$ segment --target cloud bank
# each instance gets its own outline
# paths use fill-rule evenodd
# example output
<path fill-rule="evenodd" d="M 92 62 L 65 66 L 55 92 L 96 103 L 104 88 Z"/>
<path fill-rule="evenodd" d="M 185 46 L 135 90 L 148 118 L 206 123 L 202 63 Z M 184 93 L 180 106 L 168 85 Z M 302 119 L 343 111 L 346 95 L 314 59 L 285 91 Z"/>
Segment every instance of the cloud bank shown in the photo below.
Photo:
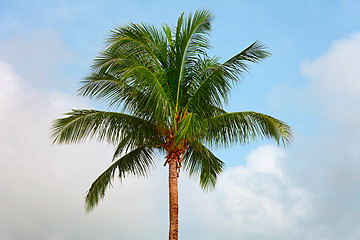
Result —
<path fill-rule="evenodd" d="M 97 239 L 101 237 L 105 239 L 123 238 L 166 237 L 167 229 L 167 182 L 166 169 L 160 167 L 152 175 L 151 179 L 128 179 L 123 185 L 115 184 L 116 189 L 110 189 L 105 201 L 89 215 L 84 216 L 83 197 L 91 183 L 110 163 L 112 148 L 102 144 L 82 144 L 75 146 L 52 146 L 48 134 L 51 121 L 73 107 L 86 107 L 86 103 L 68 95 L 36 89 L 22 79 L 14 70 L 12 65 L 0 62 L 1 77 L 0 81 L 2 98 L 0 137 L 1 152 L 0 185 L 1 196 L 0 219 L 2 228 L 0 237 L 4 239 L 74 239 L 78 238 Z M 308 205 L 306 193 L 290 184 L 280 165 L 286 152 L 274 146 L 266 145 L 250 153 L 247 158 L 247 165 L 227 169 L 219 180 L 218 189 L 208 194 L 202 193 L 197 184 L 188 180 L 185 174 L 181 179 L 180 194 L 184 235 L 192 235 L 195 230 L 191 228 L 192 219 L 197 219 L 203 224 L 193 223 L 210 233 L 208 239 L 217 239 L 209 230 L 215 225 L 219 227 L 214 234 L 219 237 L 230 233 L 236 236 L 245 234 L 259 236 L 272 229 L 278 234 L 288 229 L 296 217 L 301 217 L 307 211 L 301 207 Z M 145 230 L 141 233 L 136 230 L 140 225 Z"/>
<path fill-rule="evenodd" d="M 309 114 L 315 112 L 322 123 L 322 130 L 310 136 L 299 131 L 290 149 L 284 150 L 272 145 L 264 145 L 247 154 L 245 165 L 226 169 L 219 179 L 217 187 L 213 192 L 203 193 L 196 183 L 183 174 L 180 179 L 180 237 L 184 239 L 254 239 L 351 240 L 360 237 L 360 174 L 360 131 L 357 125 L 360 120 L 360 92 L 359 87 L 360 71 L 359 64 L 360 34 L 354 34 L 348 38 L 334 42 L 325 54 L 303 64 L 300 70 L 309 81 L 305 92 L 301 93 L 308 98 L 303 105 L 307 105 Z M 15 60 L 0 62 L 0 239 L 22 240 L 27 239 L 158 239 L 167 237 L 167 182 L 166 169 L 161 167 L 162 161 L 149 179 L 128 178 L 121 187 L 117 182 L 108 192 L 103 202 L 89 215 L 85 215 L 83 200 L 87 189 L 100 173 L 109 166 L 113 148 L 104 144 L 90 143 L 73 146 L 53 146 L 49 137 L 50 122 L 72 108 L 89 108 L 87 103 L 69 94 L 41 88 L 31 80 L 40 74 L 44 81 L 54 73 L 26 70 L 20 71 Z M 39 62 L 51 63 L 49 54 L 39 57 Z M 295 104 L 304 99 L 290 99 Z M 34 46 L 40 46 L 35 41 Z"/>

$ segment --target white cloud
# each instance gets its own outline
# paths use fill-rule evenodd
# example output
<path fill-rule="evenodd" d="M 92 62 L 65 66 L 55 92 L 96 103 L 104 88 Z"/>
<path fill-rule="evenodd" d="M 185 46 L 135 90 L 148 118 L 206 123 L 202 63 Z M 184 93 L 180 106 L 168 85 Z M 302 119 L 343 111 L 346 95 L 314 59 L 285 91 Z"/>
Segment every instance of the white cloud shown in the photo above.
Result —
<path fill-rule="evenodd" d="M 335 42 L 328 52 L 313 61 L 309 61 L 302 66 L 302 72 L 309 78 L 307 107 L 302 110 L 305 114 L 314 114 L 313 103 L 325 109 L 319 113 L 325 130 L 321 135 L 297 137 L 291 148 L 285 151 L 272 145 L 265 145 L 248 154 L 246 165 L 226 169 L 220 177 L 216 190 L 205 195 L 193 181 L 187 181 L 186 175 L 182 174 L 180 180 L 180 237 L 188 239 L 279 239 L 319 240 L 356 239 L 360 234 L 359 226 L 360 220 L 360 178 L 358 173 L 360 169 L 360 131 L 357 126 L 360 119 L 358 81 L 359 77 L 358 66 L 360 62 L 358 58 L 359 34 L 354 34 L 349 38 Z M 166 168 L 159 166 L 148 180 L 128 178 L 122 186 L 115 184 L 115 189 L 110 189 L 104 201 L 91 213 L 85 216 L 83 200 L 85 192 L 93 181 L 110 163 L 112 148 L 103 144 L 92 143 L 73 146 L 52 146 L 49 137 L 50 122 L 72 108 L 88 107 L 84 101 L 61 92 L 47 91 L 34 87 L 25 76 L 38 76 L 28 65 L 20 71 L 18 65 L 26 64 L 16 53 L 13 60 L 6 63 L 0 61 L 0 239 L 10 239 L 15 240 L 30 239 L 153 239 L 166 238 L 168 221 Z M 49 61 L 50 55 L 40 55 L 38 61 L 49 63 L 49 69 L 55 69 Z M 40 82 L 54 73 L 47 70 L 38 75 Z M 39 41 L 49 43 L 49 40 L 38 40 L 31 45 L 40 47 Z M 292 99 L 295 105 L 304 99 L 298 94 L 299 99 Z M 57 45 L 64 47 L 63 43 L 55 41 L 54 50 Z M 311 122 L 313 116 L 304 116 Z"/>
<path fill-rule="evenodd" d="M 312 61 L 307 60 L 302 64 L 301 69 L 302 74 L 310 79 L 310 88 L 319 93 L 324 94 L 326 98 L 344 98 L 348 101 L 355 97 L 358 101 L 360 99 L 359 95 L 360 89 L 360 70 L 359 66 L 360 58 L 360 33 L 354 33 L 348 38 L 335 41 L 326 53 Z"/>
<path fill-rule="evenodd" d="M 49 137 L 49 129 L 51 121 L 73 108 L 81 108 L 87 105 L 78 99 L 65 94 L 35 89 L 14 72 L 11 65 L 0 61 L 0 90 L 3 97 L 1 104 L 0 127 L 0 230 L 0 239 L 76 239 L 80 238 L 95 239 L 111 239 L 118 235 L 125 237 L 136 236 L 143 239 L 145 233 L 136 231 L 137 225 L 143 225 L 150 236 L 160 228 L 161 219 L 156 210 L 154 198 L 156 196 L 158 184 L 151 185 L 149 180 L 140 180 L 129 178 L 119 192 L 109 191 L 105 201 L 93 212 L 85 216 L 83 199 L 86 191 L 99 174 L 111 164 L 112 147 L 104 144 L 82 144 L 75 146 L 53 146 Z M 122 225 L 120 234 L 115 230 Z M 166 227 L 163 232 L 166 236 Z M 148 223 L 150 217 L 152 221 Z"/>
<path fill-rule="evenodd" d="M 229 168 L 220 176 L 218 184 L 214 192 L 187 197 L 185 204 L 186 208 L 194 208 L 197 210 L 191 213 L 196 220 L 189 220 L 197 223 L 197 227 L 202 224 L 204 228 L 203 232 L 210 232 L 209 236 L 205 235 L 207 239 L 217 239 L 221 238 L 232 239 L 237 239 L 241 238 L 248 239 L 275 239 L 296 236 L 297 231 L 301 230 L 296 226 L 299 222 L 307 218 L 312 209 L 310 201 L 310 193 L 292 184 L 283 167 L 285 156 L 285 151 L 273 145 L 266 145 L 260 147 L 248 154 L 247 159 L 247 165 Z M 181 194 L 180 197 L 188 196 L 189 192 Z M 194 188 L 193 193 L 199 192 Z"/>
<path fill-rule="evenodd" d="M 278 166 L 279 162 L 279 158 L 283 157 L 285 153 L 277 148 L 271 147 L 272 146 L 268 146 L 260 148 L 256 151 L 251 152 L 247 157 L 248 163 L 248 168 L 256 172 L 266 173 L 275 175 L 281 177 L 281 174 L 282 175 L 280 166 Z"/>
<path fill-rule="evenodd" d="M 312 96 L 311 100 L 316 102 L 320 106 L 321 112 L 326 119 L 324 123 L 328 128 L 328 132 L 338 138 L 342 137 L 341 141 L 347 142 L 350 146 L 352 142 L 357 140 L 360 135 L 360 129 L 357 127 L 360 120 L 360 112 L 359 108 L 360 102 L 360 33 L 355 33 L 344 39 L 334 41 L 329 50 L 323 55 L 312 61 L 307 61 L 302 65 L 301 70 L 304 75 L 309 78 L 308 93 Z"/>
<path fill-rule="evenodd" d="M 322 135 L 316 135 L 309 138 L 299 139 L 297 146 L 293 149 L 291 155 L 294 161 L 303 162 L 296 166 L 303 166 L 297 170 L 293 164 L 291 172 L 301 181 L 308 184 L 308 189 L 317 194 L 312 200 L 315 207 L 312 222 L 317 224 L 317 228 L 306 227 L 308 231 L 314 236 L 326 239 L 357 239 L 360 235 L 360 230 L 358 226 L 360 222 L 360 191 L 359 187 L 360 181 L 360 129 L 358 125 L 360 121 L 360 33 L 353 33 L 350 37 L 333 42 L 328 51 L 314 60 L 305 62 L 301 67 L 301 71 L 309 80 L 306 93 L 309 97 L 308 102 L 309 113 L 314 114 L 313 108 L 315 104 L 318 108 L 316 118 L 320 118 L 322 130 L 317 132 Z M 308 119 L 314 119 L 309 114 Z"/>
<path fill-rule="evenodd" d="M 0 102 L 1 102 L 3 106 L 0 110 L 0 112 L 2 108 L 4 111 L 4 107 L 8 105 L 4 102 L 8 100 L 6 99 L 12 98 L 17 93 L 18 89 L 18 77 L 14 72 L 12 65 L 4 63 L 5 62 L 0 62 L 0 73 L 1 71 L 0 80 L 3 86 L 0 90 Z"/>
<path fill-rule="evenodd" d="M 20 240 L 25 239 L 75 239 L 79 238 L 96 239 L 131 238 L 141 238 L 156 239 L 160 236 L 166 237 L 168 217 L 167 210 L 167 185 L 166 168 L 159 167 L 148 180 L 127 179 L 122 186 L 115 184 L 115 189 L 110 189 L 104 201 L 91 213 L 85 217 L 83 199 L 84 195 L 91 183 L 110 163 L 112 148 L 103 144 L 82 144 L 75 146 L 52 146 L 49 137 L 49 128 L 51 121 L 70 109 L 86 107 L 86 103 L 62 93 L 45 91 L 34 88 L 15 73 L 11 65 L 0 61 L 0 90 L 7 92 L 6 99 L 2 102 L 0 134 L 0 196 L 0 233 L 0 238 Z M 274 146 L 263 146 L 250 153 L 247 158 L 247 165 L 227 169 L 220 178 L 217 188 L 214 192 L 206 194 L 192 181 L 188 181 L 185 173 L 180 179 L 180 197 L 181 235 L 192 237 L 204 232 L 192 228 L 191 223 L 206 229 L 209 234 L 208 239 L 216 239 L 220 235 L 229 235 L 229 239 L 236 239 L 240 236 L 262 235 L 271 231 L 270 237 L 282 235 L 294 226 L 295 219 L 304 217 L 308 208 L 307 193 L 291 184 L 283 170 L 284 151 Z M 142 225 L 143 232 L 135 230 Z M 216 231 L 212 226 L 221 226 Z M 8 85 L 12 91 L 6 91 Z"/>
<path fill-rule="evenodd" d="M 282 86 L 277 88 L 270 97 L 272 102 L 286 110 L 286 114 L 292 117 L 294 122 L 290 123 L 295 131 L 294 141 L 287 151 L 287 163 L 284 169 L 290 177 L 292 182 L 311 193 L 310 201 L 313 207 L 313 211 L 306 220 L 302 221 L 298 224 L 303 239 L 321 239 L 332 240 L 343 239 L 350 240 L 359 238 L 360 234 L 360 207 L 360 151 L 360 130 L 359 126 L 360 116 L 360 33 L 353 33 L 346 38 L 334 41 L 326 52 L 312 60 L 306 60 L 300 67 L 301 72 L 306 78 L 307 82 L 302 87 Z"/>
<path fill-rule="evenodd" d="M 308 91 L 314 101 L 317 101 L 332 124 L 345 124 L 349 126 L 341 127 L 342 130 L 349 129 L 357 129 L 357 125 L 360 119 L 360 111 L 358 111 L 360 103 L 360 70 L 359 66 L 360 62 L 360 33 L 353 33 L 350 37 L 334 41 L 328 51 L 312 61 L 306 61 L 301 65 L 301 73 L 309 79 Z"/>

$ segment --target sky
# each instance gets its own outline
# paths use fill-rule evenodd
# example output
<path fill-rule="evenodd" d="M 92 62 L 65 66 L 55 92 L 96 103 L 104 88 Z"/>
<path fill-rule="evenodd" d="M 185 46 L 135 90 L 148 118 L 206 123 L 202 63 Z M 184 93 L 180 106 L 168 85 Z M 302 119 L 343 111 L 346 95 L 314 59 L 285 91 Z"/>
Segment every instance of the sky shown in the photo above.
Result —
<path fill-rule="evenodd" d="M 245 76 L 242 85 L 234 90 L 227 110 L 232 111 L 252 110 L 275 116 L 291 125 L 294 135 L 293 142 L 285 148 L 277 146 L 275 142 L 263 140 L 248 145 L 213 151 L 227 164 L 214 191 L 206 193 L 202 191 L 196 179 L 190 179 L 183 171 L 179 179 L 180 214 L 179 239 L 193 240 L 197 239 L 296 240 L 360 240 L 360 108 L 360 2 L 356 0 L 252 1 L 140 1 L 80 1 L 0 0 L 0 240 L 150 239 L 166 239 L 168 232 L 168 210 L 167 169 L 162 166 L 164 159 L 157 159 L 157 167 L 148 178 L 127 178 L 121 183 L 115 180 L 114 187 L 109 189 L 103 201 L 89 214 L 85 214 L 84 197 L 91 184 L 111 163 L 113 147 L 104 143 L 90 142 L 73 145 L 53 145 L 48 133 L 52 121 L 74 108 L 107 108 L 99 103 L 77 96 L 78 83 L 88 72 L 93 59 L 104 46 L 104 40 L 112 28 L 132 22 L 146 22 L 160 27 L 163 22 L 174 26 L 179 15 L 200 9 L 210 9 L 215 15 L 210 39 L 213 47 L 208 54 L 219 56 L 223 62 L 258 39 L 266 45 L 272 56 L 252 68 Z"/>

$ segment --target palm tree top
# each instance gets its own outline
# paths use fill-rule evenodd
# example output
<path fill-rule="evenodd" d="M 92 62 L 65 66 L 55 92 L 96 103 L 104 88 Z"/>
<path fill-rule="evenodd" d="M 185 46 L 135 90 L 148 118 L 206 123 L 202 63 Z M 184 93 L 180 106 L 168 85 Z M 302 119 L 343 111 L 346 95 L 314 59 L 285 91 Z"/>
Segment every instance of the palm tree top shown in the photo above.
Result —
<path fill-rule="evenodd" d="M 55 143 L 76 143 L 94 138 L 100 141 L 106 141 L 115 145 L 114 162 L 92 185 L 86 197 L 87 209 L 92 209 L 104 195 L 106 189 L 117 172 L 120 179 L 129 174 L 144 176 L 154 167 L 153 155 L 157 152 L 166 154 L 166 164 L 176 160 L 178 172 L 182 166 L 192 176 L 198 176 L 202 189 L 210 189 L 215 186 L 217 177 L 223 170 L 224 163 L 210 151 L 210 147 L 226 147 L 238 144 L 245 144 L 262 137 L 273 139 L 279 144 L 287 144 L 291 139 L 291 130 L 287 124 L 273 117 L 255 112 L 239 112 L 227 113 L 223 108 L 228 101 L 231 89 L 242 81 L 243 74 L 250 70 L 250 64 L 259 62 L 270 55 L 263 44 L 257 41 L 225 62 L 219 62 L 219 57 L 208 57 L 207 50 L 211 47 L 208 40 L 213 16 L 208 10 L 199 10 L 191 14 L 181 14 L 175 27 L 171 28 L 166 24 L 159 28 L 144 23 L 138 24 L 133 23 L 113 29 L 106 41 L 106 47 L 94 61 L 90 73 L 82 82 L 78 93 L 82 96 L 99 100 L 108 105 L 114 111 L 74 110 L 54 122 L 51 133 Z"/>

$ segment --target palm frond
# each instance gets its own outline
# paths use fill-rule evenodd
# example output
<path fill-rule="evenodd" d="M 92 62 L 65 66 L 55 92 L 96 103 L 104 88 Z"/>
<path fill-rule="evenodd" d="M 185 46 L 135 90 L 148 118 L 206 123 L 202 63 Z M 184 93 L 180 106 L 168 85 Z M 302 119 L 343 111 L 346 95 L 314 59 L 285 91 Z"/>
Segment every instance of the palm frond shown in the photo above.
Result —
<path fill-rule="evenodd" d="M 128 112 L 135 116 L 146 119 L 149 121 L 155 122 L 158 120 L 155 116 L 157 111 L 161 111 L 157 108 L 158 104 L 154 96 L 151 98 L 147 95 L 155 93 L 149 93 L 146 89 L 142 89 L 142 90 L 137 87 L 130 86 L 127 82 L 123 82 L 108 74 L 97 74 L 93 73 L 81 82 L 83 86 L 79 90 L 80 95 L 100 100 L 100 101 L 108 103 L 110 108 L 117 108 L 121 107 L 123 111 Z"/>
<path fill-rule="evenodd" d="M 142 107 L 146 109 L 153 108 L 154 112 L 149 116 L 161 122 L 165 122 L 168 120 L 169 116 L 173 116 L 174 114 L 173 104 L 167 93 L 166 88 L 163 84 L 165 84 L 163 80 L 161 75 L 155 75 L 149 68 L 142 66 L 134 66 L 131 70 L 131 75 L 129 75 L 133 80 L 131 84 L 133 86 L 137 89 L 141 89 L 142 93 L 146 96 L 144 103 Z M 155 102 L 155 106 L 151 105 Z M 134 109 L 130 109 L 131 111 Z"/>
<path fill-rule="evenodd" d="M 153 49 L 154 54 L 160 62 L 163 69 L 168 67 L 169 63 L 167 58 L 168 44 L 168 39 L 166 35 L 163 31 L 161 31 L 157 28 L 152 25 L 150 25 L 142 23 L 141 26 L 147 41 L 147 42 L 151 49 Z"/>
<path fill-rule="evenodd" d="M 119 79 L 110 74 L 104 73 L 90 73 L 85 79 L 80 82 L 82 86 L 78 90 L 78 94 L 81 96 L 88 97 L 91 99 L 97 99 L 103 102 L 108 102 L 110 107 L 118 107 L 121 105 L 122 101 L 126 99 L 124 95 L 125 93 L 130 91 L 134 93 L 135 89 L 130 87 L 125 81 L 125 79 Z M 140 92 L 136 92 L 136 94 L 140 94 Z"/>
<path fill-rule="evenodd" d="M 183 165 L 184 163 L 184 169 L 188 172 L 190 176 L 199 177 L 200 185 L 203 190 L 210 190 L 214 188 L 217 182 L 217 178 L 221 173 L 225 165 L 225 163 L 218 158 L 207 148 L 198 141 L 194 141 L 189 147 L 186 152 L 184 156 Z"/>
<path fill-rule="evenodd" d="M 94 181 L 87 193 L 85 200 L 86 204 L 86 208 L 87 212 L 91 211 L 99 202 L 100 199 L 104 198 L 106 189 L 108 188 L 114 178 L 116 170 L 118 172 L 118 176 L 120 180 L 124 179 L 127 175 L 142 176 L 146 177 L 151 169 L 155 166 L 153 159 L 154 154 L 153 150 L 145 147 L 140 147 L 133 150 L 125 155 L 121 157 L 116 161 Z"/>
<path fill-rule="evenodd" d="M 156 27 L 152 27 L 144 25 L 130 23 L 129 25 L 120 27 L 115 29 L 111 31 L 111 35 L 107 39 L 108 49 L 107 47 L 107 52 L 114 53 L 121 53 L 126 55 L 129 57 L 138 59 L 140 61 L 144 60 L 143 63 L 146 64 L 152 64 L 155 68 L 159 67 L 159 71 L 162 67 L 158 57 L 162 54 L 159 55 L 159 46 L 155 44 L 153 40 L 157 38 L 162 38 L 161 33 L 154 28 Z M 159 35 L 154 38 L 152 36 L 155 32 Z M 98 67 L 102 65 L 95 64 L 94 67 Z M 150 29 L 151 28 L 153 29 L 150 31 L 145 31 Z"/>
<path fill-rule="evenodd" d="M 193 141 L 198 137 L 200 137 L 200 135 L 204 130 L 203 125 L 204 127 L 204 123 L 202 119 L 197 115 L 193 113 L 188 113 L 179 124 L 176 134 L 175 138 L 175 142 L 177 143 L 181 141 L 188 141 L 192 142 Z"/>
<path fill-rule="evenodd" d="M 53 143 L 63 144 L 64 143 L 77 143 L 89 139 L 96 138 L 100 141 L 106 140 L 111 143 L 116 143 L 120 141 L 123 136 L 130 136 L 135 139 L 141 139 L 145 136 L 150 136 L 156 134 L 155 125 L 148 121 L 141 118 L 121 113 L 92 110 L 73 110 L 72 112 L 66 113 L 67 117 L 55 120 L 51 129 L 51 136 L 53 139 Z"/>
<path fill-rule="evenodd" d="M 242 74 L 249 71 L 251 67 L 247 64 L 251 62 L 254 63 L 258 63 L 263 59 L 267 58 L 271 55 L 270 53 L 266 51 L 266 48 L 264 44 L 259 41 L 255 41 L 255 42 L 241 52 L 225 62 L 221 67 L 222 71 L 226 71 L 226 72 L 233 80 L 237 80 L 239 75 L 242 76 Z"/>
<path fill-rule="evenodd" d="M 221 107 L 223 102 L 226 102 L 231 89 L 234 84 L 241 82 L 241 78 L 244 73 L 249 71 L 250 67 L 247 63 L 258 63 L 263 59 L 271 55 L 265 49 L 265 47 L 260 41 L 256 41 L 241 52 L 222 64 L 220 64 L 214 61 L 207 60 L 208 65 L 204 65 L 202 72 L 203 76 L 194 79 L 187 91 L 190 97 L 184 107 L 193 106 L 203 103 L 215 105 Z"/>
<path fill-rule="evenodd" d="M 223 104 L 227 102 L 228 96 L 231 89 L 231 84 L 229 80 L 225 75 L 221 74 L 218 70 L 220 66 L 220 63 L 218 63 L 218 58 L 214 57 L 215 58 L 207 59 L 205 58 L 198 62 L 197 67 L 194 68 L 194 75 L 189 85 L 185 89 L 183 96 L 184 96 L 182 104 L 192 112 L 195 112 L 200 115 L 205 115 L 208 111 L 208 106 L 216 106 L 222 109 Z M 217 70 L 218 73 L 214 74 Z"/>
<path fill-rule="evenodd" d="M 190 14 L 188 16 L 184 21 L 182 15 L 179 19 L 178 24 L 176 31 L 175 47 L 176 49 L 176 65 L 179 72 L 177 77 L 176 88 L 176 106 L 178 106 L 179 101 L 181 97 L 181 91 L 180 91 L 182 83 L 184 83 L 183 78 L 192 70 L 192 62 L 196 62 L 199 55 L 203 55 L 207 53 L 204 51 L 210 47 L 207 37 L 211 28 L 211 21 L 213 17 L 209 11 L 203 10 L 199 10 L 194 13 L 194 15 Z"/>
<path fill-rule="evenodd" d="M 204 140 L 212 146 L 230 146 L 238 143 L 243 144 L 247 143 L 252 140 L 256 140 L 258 138 L 265 138 L 274 139 L 278 144 L 282 143 L 284 146 L 291 141 L 292 136 L 290 127 L 284 122 L 270 116 L 264 114 L 248 111 L 250 112 L 238 112 L 228 113 L 209 118 L 206 125 L 208 130 Z"/>
<path fill-rule="evenodd" d="M 173 114 L 173 103 L 171 95 L 171 91 L 166 78 L 166 72 L 164 69 L 168 66 L 167 51 L 167 39 L 165 35 L 154 27 L 150 25 L 129 24 L 131 25 L 120 27 L 114 30 L 108 40 L 109 45 L 106 50 L 101 53 L 99 57 L 94 60 L 93 70 L 83 83 L 79 93 L 86 95 L 97 94 L 105 100 L 110 100 L 110 106 L 119 105 L 122 101 L 126 100 L 131 113 L 136 113 L 139 108 L 130 103 L 135 101 L 135 105 L 141 102 L 140 106 L 144 109 L 152 107 L 152 111 L 148 111 L 151 115 L 145 118 L 154 118 L 159 121 L 163 121 Z M 117 82 L 103 89 L 103 85 L 96 83 L 100 80 L 111 80 Z M 140 96 L 137 96 L 137 92 L 141 92 Z M 115 100 L 113 98 L 114 94 L 117 96 Z M 130 98 L 136 96 L 135 100 Z M 130 91 L 132 94 L 125 94 Z M 91 84 L 95 81 L 96 84 Z"/>

